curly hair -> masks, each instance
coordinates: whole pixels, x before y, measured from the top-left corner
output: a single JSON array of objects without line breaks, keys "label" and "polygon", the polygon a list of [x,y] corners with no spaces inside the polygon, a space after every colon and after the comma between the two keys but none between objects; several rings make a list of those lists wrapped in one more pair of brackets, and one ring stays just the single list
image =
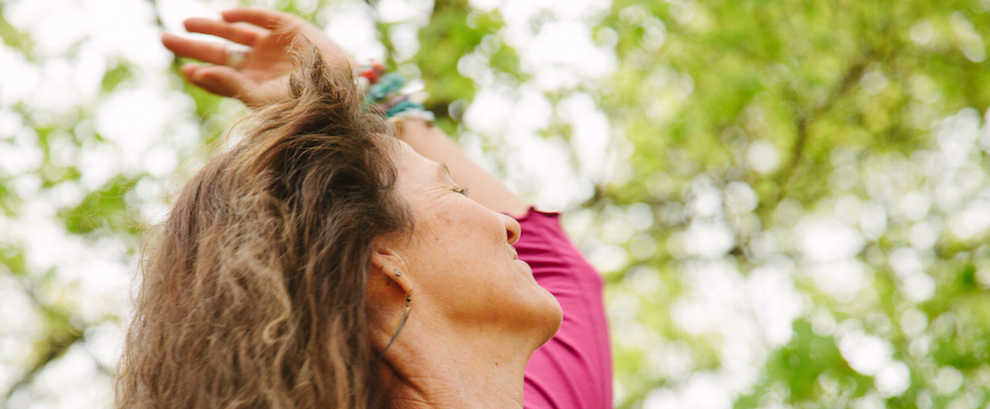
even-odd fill
[{"label": "curly hair", "polygon": [[377,236],[402,231],[411,224],[407,209],[395,193],[394,130],[381,116],[365,112],[350,69],[331,70],[315,51],[296,68],[289,85],[291,98],[258,112],[244,121],[245,135],[237,145],[212,160],[181,191],[167,220],[157,228],[147,248],[135,314],[128,333],[117,383],[117,408],[372,408],[386,405],[381,383],[370,366],[375,354],[370,338],[365,289],[368,278],[373,241]]}]

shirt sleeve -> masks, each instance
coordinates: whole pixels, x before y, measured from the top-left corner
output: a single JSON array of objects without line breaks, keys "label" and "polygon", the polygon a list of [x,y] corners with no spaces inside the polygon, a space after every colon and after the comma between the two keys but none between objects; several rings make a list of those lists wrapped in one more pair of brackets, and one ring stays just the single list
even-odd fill
[{"label": "shirt sleeve", "polygon": [[531,266],[536,281],[556,297],[563,311],[563,321],[556,335],[533,354],[525,370],[524,409],[612,409],[612,367],[611,350],[603,302],[603,279],[584,258],[562,229],[558,214],[540,212],[530,208],[527,214],[518,219],[522,231],[520,239],[514,245],[521,259]]}]

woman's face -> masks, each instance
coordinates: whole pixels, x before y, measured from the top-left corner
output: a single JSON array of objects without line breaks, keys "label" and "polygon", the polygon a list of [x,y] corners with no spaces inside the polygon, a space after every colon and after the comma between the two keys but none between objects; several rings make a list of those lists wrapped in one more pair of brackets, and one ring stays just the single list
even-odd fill
[{"label": "woman's face", "polygon": [[520,236],[520,226],[516,220],[506,215],[492,211],[466,196],[452,180],[445,166],[422,157],[404,142],[400,142],[396,157],[399,174],[397,185],[398,196],[407,202],[413,213],[414,226],[411,236],[397,241],[397,250],[408,270],[414,306],[422,306],[417,300],[428,300],[431,307],[453,322],[519,332],[532,334],[538,346],[553,336],[560,324],[561,316],[560,306],[552,295],[536,283],[529,265],[519,259],[512,245]]}]

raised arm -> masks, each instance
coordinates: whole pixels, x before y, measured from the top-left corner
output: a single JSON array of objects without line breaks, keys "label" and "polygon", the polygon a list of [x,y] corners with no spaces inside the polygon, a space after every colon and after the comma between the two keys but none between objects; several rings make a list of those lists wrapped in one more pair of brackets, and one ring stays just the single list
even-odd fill
[{"label": "raised arm", "polygon": [[[237,45],[190,39],[167,33],[162,34],[162,43],[178,56],[203,61],[210,65],[190,63],[182,67],[183,74],[191,83],[218,95],[240,99],[250,106],[260,106],[287,98],[288,76],[293,68],[293,51],[304,45],[297,36],[303,36],[318,48],[331,67],[338,69],[353,69],[357,66],[352,57],[331,40],[318,28],[293,15],[256,7],[239,7],[221,12],[222,20],[191,18],[184,21],[187,31],[213,35],[249,48],[241,54]],[[469,196],[490,209],[516,216],[522,216],[529,206],[506,188],[500,181],[467,158],[453,142],[438,128],[418,119],[405,119],[398,124],[399,136],[424,157],[446,165],[454,181],[469,191]]]},{"label": "raised arm", "polygon": [[[536,212],[492,175],[473,162],[441,130],[422,119],[407,117],[398,121],[398,136],[424,157],[446,165],[456,183],[469,191],[467,195],[490,209],[511,215],[519,219],[524,233],[515,246],[520,258],[530,264],[536,281],[556,297],[564,312],[563,322],[556,336],[534,353],[525,371],[525,409],[602,409],[611,407],[611,355],[602,297],[602,278],[584,259],[561,228],[557,215]],[[218,65],[187,65],[182,71],[192,83],[216,94],[237,98],[254,107],[287,97],[286,79],[292,68],[291,42],[277,36],[275,32],[301,33],[319,47],[325,58],[338,62],[330,67],[354,68],[340,62],[349,58],[318,29],[295,17],[269,10],[240,8],[223,13],[224,21],[186,20],[186,28],[191,31],[211,34],[253,47],[240,69],[220,65],[227,63],[226,48],[220,45],[163,34],[163,43],[178,55]]]},{"label": "raised arm", "polygon": [[217,95],[236,98],[253,107],[280,101],[288,96],[288,77],[293,68],[293,51],[306,51],[300,47],[308,46],[301,36],[317,47],[332,68],[356,69],[356,64],[352,57],[327,37],[320,29],[296,16],[258,7],[237,7],[221,12],[221,20],[202,18],[188,18],[183,22],[187,31],[212,35],[237,44],[189,39],[168,33],[162,33],[162,44],[177,56],[206,62],[210,65],[192,63],[182,66],[182,73],[191,83]]}]

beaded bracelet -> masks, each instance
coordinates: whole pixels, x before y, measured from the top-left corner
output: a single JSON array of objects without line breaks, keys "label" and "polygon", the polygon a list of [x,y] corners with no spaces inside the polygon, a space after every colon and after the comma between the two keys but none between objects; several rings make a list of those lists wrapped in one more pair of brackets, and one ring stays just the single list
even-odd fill
[{"label": "beaded bracelet", "polygon": [[419,93],[411,94],[403,90],[407,82],[405,78],[399,74],[394,72],[386,74],[383,66],[379,63],[361,66],[358,79],[366,97],[366,102],[370,108],[396,121],[405,118],[419,118],[431,122],[435,119],[433,113],[425,109],[422,103],[425,98],[425,94]]}]

